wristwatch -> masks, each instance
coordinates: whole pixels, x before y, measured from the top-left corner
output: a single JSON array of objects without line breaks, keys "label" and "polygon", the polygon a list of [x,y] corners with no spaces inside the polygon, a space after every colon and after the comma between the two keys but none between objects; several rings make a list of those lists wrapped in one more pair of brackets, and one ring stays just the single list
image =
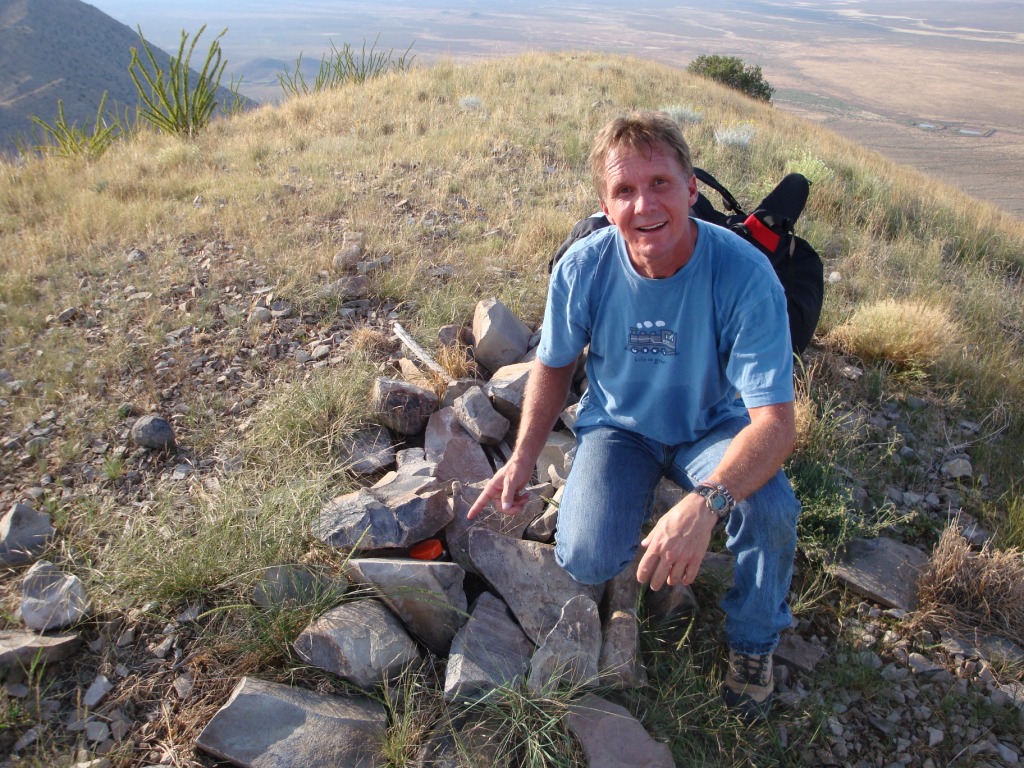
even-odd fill
[{"label": "wristwatch", "polygon": [[726,520],[737,504],[736,500],[722,483],[699,483],[692,492],[704,497],[707,508],[721,521]]}]

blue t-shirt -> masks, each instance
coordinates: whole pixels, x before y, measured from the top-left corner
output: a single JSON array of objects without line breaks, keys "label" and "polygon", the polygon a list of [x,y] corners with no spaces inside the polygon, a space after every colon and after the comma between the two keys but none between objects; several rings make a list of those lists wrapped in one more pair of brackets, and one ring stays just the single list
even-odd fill
[{"label": "blue t-shirt", "polygon": [[750,408],[793,401],[792,352],[784,291],[767,258],[735,233],[697,219],[698,234],[691,260],[673,276],[661,279],[644,278],[632,267],[623,239],[614,225],[598,231],[576,243],[557,264],[551,276],[538,359],[551,368],[571,364],[589,343],[587,363],[588,389],[581,402],[576,429],[605,424],[633,431],[670,446],[694,441],[711,429]]}]

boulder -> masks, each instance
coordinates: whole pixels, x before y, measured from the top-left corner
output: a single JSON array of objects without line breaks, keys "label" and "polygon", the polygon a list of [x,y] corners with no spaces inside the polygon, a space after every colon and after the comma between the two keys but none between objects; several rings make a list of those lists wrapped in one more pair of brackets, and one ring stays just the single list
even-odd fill
[{"label": "boulder", "polygon": [[131,428],[130,436],[135,443],[141,447],[153,450],[172,450],[175,446],[175,434],[169,422],[159,416],[150,414],[139,418]]},{"label": "boulder", "polygon": [[530,328],[495,297],[477,303],[473,320],[473,334],[475,341],[475,356],[477,361],[490,372],[495,372],[504,366],[519,362],[527,351],[531,334]]},{"label": "boulder", "polygon": [[381,705],[365,697],[342,697],[327,695],[245,676],[236,686],[228,700],[201,733],[196,743],[199,748],[217,758],[245,768],[282,768],[287,765],[305,768],[369,768],[386,763],[379,752],[379,738],[387,726],[386,712]]},{"label": "boulder", "polygon": [[517,539],[494,532],[483,526],[470,530],[468,538],[468,551],[470,560],[477,572],[486,580],[509,607],[529,638],[538,644],[542,642],[560,618],[563,606],[573,597],[585,595],[595,602],[599,601],[604,585],[584,585],[576,581],[555,562],[554,547],[550,545]]},{"label": "boulder", "polygon": [[255,603],[263,608],[290,607],[309,605],[321,600],[329,594],[339,600],[344,595],[346,584],[326,578],[319,573],[303,565],[294,564],[268,567],[262,574],[254,590],[253,598]]},{"label": "boulder", "polygon": [[465,573],[457,564],[448,562],[426,562],[378,558],[351,559],[348,564],[350,575],[357,581],[377,589],[383,601],[402,621],[411,633],[439,657],[447,655],[455,634],[467,619],[467,601],[463,586]]},{"label": "boulder", "polygon": [[447,666],[444,695],[447,701],[456,700],[471,701],[498,687],[519,685],[528,668],[534,646],[516,622],[502,601],[490,593],[483,592],[475,603],[469,619],[454,637]]},{"label": "boulder", "polygon": [[89,609],[89,603],[83,583],[77,576],[65,573],[48,561],[41,560],[31,567],[24,577],[21,604],[22,619],[28,627],[40,631],[58,629],[72,625],[84,618]]},{"label": "boulder", "polygon": [[641,587],[637,579],[637,569],[643,553],[641,549],[636,555],[630,565],[606,584],[604,602],[605,620],[602,630],[602,641],[599,660],[600,684],[610,687],[624,689],[640,687],[647,682],[646,670],[640,658],[640,621],[637,613]]},{"label": "boulder", "polygon": [[607,701],[594,694],[587,694],[570,706],[566,724],[580,742],[589,768],[674,768],[675,764],[668,746],[653,739],[642,726],[625,708]]},{"label": "boulder", "polygon": [[431,477],[395,477],[388,482],[337,497],[324,505],[314,526],[314,535],[323,542],[340,549],[364,551],[391,548],[404,548],[424,539],[432,537],[452,520],[453,512],[448,499],[447,486],[439,484]]},{"label": "boulder", "polygon": [[601,622],[597,604],[587,596],[581,595],[572,598],[564,605],[559,619],[532,656],[527,688],[532,692],[538,693],[558,687],[578,688],[596,686],[598,682],[598,665],[602,643]]},{"label": "boulder", "polygon": [[438,410],[439,400],[435,393],[404,381],[382,377],[375,381],[372,398],[372,408],[381,422],[400,434],[411,435],[423,431],[431,414]]},{"label": "boulder", "polygon": [[455,401],[454,410],[460,424],[477,442],[486,445],[497,445],[506,435],[510,426],[510,421],[496,411],[488,398],[480,388],[470,388]]},{"label": "boulder", "polygon": [[835,578],[852,590],[886,607],[912,610],[916,605],[918,576],[929,560],[927,555],[919,549],[886,537],[874,539],[854,539],[847,546],[844,556],[830,566],[829,570]]},{"label": "boulder", "polygon": [[437,463],[437,477],[441,480],[456,480],[466,486],[489,479],[494,474],[494,469],[480,444],[460,425],[454,407],[438,411],[429,418],[424,437],[424,448],[427,459]]},{"label": "boulder", "polygon": [[9,511],[0,519],[0,565],[9,567],[22,565],[32,562],[42,551],[55,533],[49,514],[39,512],[27,505],[18,503],[13,505]]},{"label": "boulder", "polygon": [[481,482],[470,485],[455,484],[453,495],[453,518],[446,528],[445,533],[450,558],[468,572],[478,573],[469,556],[469,534],[473,529],[485,528],[517,539],[522,537],[526,528],[543,507],[543,501],[538,497],[531,498],[522,513],[515,515],[504,514],[488,506],[472,521],[467,520],[467,513],[481,492],[485,484]]},{"label": "boulder", "polygon": [[350,471],[358,475],[366,475],[376,473],[395,464],[396,450],[391,436],[387,429],[379,425],[373,425],[358,429],[343,445],[341,451],[342,459]]},{"label": "boulder", "polygon": [[369,689],[387,680],[395,680],[408,664],[419,661],[419,653],[414,642],[394,615],[377,600],[367,599],[341,605],[325,613],[306,628],[295,641],[293,646],[297,654],[307,663],[346,679],[365,689]]}]

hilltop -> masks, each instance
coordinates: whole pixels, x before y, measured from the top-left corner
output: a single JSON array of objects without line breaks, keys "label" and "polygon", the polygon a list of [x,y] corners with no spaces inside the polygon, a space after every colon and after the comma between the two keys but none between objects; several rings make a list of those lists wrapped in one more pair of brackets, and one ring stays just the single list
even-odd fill
[{"label": "hilltop", "polygon": [[[267,567],[297,562],[337,577],[345,559],[310,534],[324,502],[367,483],[351,471],[348,449],[356,429],[374,418],[368,395],[374,378],[404,376],[392,332],[396,320],[457,376],[474,369],[464,353],[446,358],[437,336],[442,326],[468,324],[478,300],[495,295],[533,327],[541,320],[549,257],[575,221],[595,210],[586,159],[593,133],[610,118],[634,107],[668,108],[682,123],[699,165],[712,171],[748,206],[759,201],[786,171],[800,171],[815,184],[799,230],[824,256],[828,280],[823,318],[799,375],[802,443],[789,468],[805,507],[800,576],[793,592],[799,634],[827,654],[817,671],[793,671],[789,698],[771,727],[744,731],[728,721],[711,694],[720,669],[713,589],[698,593],[702,618],[682,628],[645,628],[651,685],[618,696],[654,735],[670,744],[679,764],[839,764],[908,758],[911,766],[949,762],[970,748],[977,763],[1021,750],[1018,712],[1002,687],[1021,683],[1020,665],[990,663],[938,648],[957,613],[933,602],[911,617],[888,613],[839,587],[822,562],[852,535],[884,533],[929,553],[956,512],[975,517],[1012,567],[1024,542],[1020,457],[1024,443],[1024,225],[1008,215],[866,152],[823,129],[674,69],[632,58],[583,52],[515,57],[462,66],[445,62],[216,120],[192,142],[143,130],[94,161],[29,158],[0,167],[0,510],[23,501],[50,515],[57,532],[44,557],[82,579],[94,604],[77,656],[7,681],[26,696],[3,698],[4,747],[46,721],[20,753],[38,765],[57,764],[92,746],[67,725],[98,673],[115,684],[95,713],[122,738],[103,741],[117,766],[210,764],[193,751],[195,739],[242,675],[251,674],[325,692],[351,693],[353,687],[300,663],[290,644],[320,605],[263,611],[252,603],[253,586]],[[390,712],[391,765],[408,765],[437,713],[428,675],[407,677]],[[130,437],[136,418],[159,413],[175,427],[177,448],[163,452],[141,449]],[[531,730],[556,733],[564,698],[552,697],[503,715]],[[21,567],[0,574],[4,629],[18,628]],[[919,653],[939,662],[923,679],[907,665]],[[358,246],[361,274],[347,274],[335,265]],[[568,748],[542,765],[579,765]],[[1020,643],[1020,626],[1009,624],[1001,637]]]}]

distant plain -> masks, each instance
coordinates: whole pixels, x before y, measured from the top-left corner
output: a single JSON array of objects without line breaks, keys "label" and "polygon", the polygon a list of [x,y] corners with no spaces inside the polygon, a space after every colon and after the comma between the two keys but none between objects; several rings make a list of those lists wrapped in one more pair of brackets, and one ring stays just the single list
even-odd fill
[{"label": "distant plain", "polygon": [[372,45],[401,52],[411,45],[418,61],[428,63],[444,56],[457,60],[516,54],[527,50],[584,49],[626,53],[683,67],[702,52],[732,55],[761,66],[767,80],[777,89],[773,102],[781,108],[821,124],[863,146],[948,183],[1024,219],[1024,0],[965,2],[918,0],[783,3],[760,0],[677,3],[641,0],[628,4],[599,0],[553,4],[519,0],[454,0],[445,4],[407,0],[385,4],[365,1],[276,3],[227,0],[214,8],[197,0],[152,4],[128,0],[97,0],[92,4],[130,27],[140,25],[147,37],[166,50],[176,49],[181,28],[193,31],[205,22],[211,30],[230,29],[223,43],[231,74],[243,76],[242,92],[261,100],[280,98],[281,91],[267,67],[294,63],[299,54],[316,63],[332,42]]}]

